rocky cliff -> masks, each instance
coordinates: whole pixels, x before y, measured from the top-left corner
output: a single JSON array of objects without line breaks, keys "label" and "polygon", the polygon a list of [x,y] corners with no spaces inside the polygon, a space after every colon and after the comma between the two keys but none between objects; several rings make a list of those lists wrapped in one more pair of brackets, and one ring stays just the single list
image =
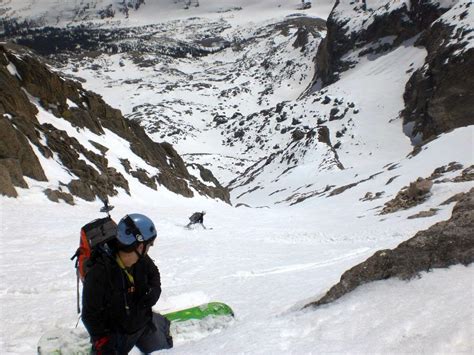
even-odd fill
[{"label": "rocky cliff", "polygon": [[[181,158],[171,145],[165,142],[159,143],[152,141],[138,123],[125,119],[120,111],[107,105],[99,95],[83,89],[80,83],[63,78],[53,71],[32,52],[21,47],[9,45],[0,45],[0,172],[0,193],[14,197],[18,194],[15,187],[29,187],[24,177],[46,182],[47,177],[39,160],[52,159],[58,161],[73,179],[66,182],[60,181],[54,190],[48,189],[45,193],[55,201],[59,197],[72,204],[73,200],[72,195],[90,201],[96,198],[116,195],[119,188],[130,194],[129,183],[130,179],[136,179],[150,188],[156,190],[157,184],[186,197],[193,197],[195,191],[201,194],[229,202],[229,193],[214,178],[211,185],[201,178],[190,174]],[[87,138],[90,134],[84,134],[84,141],[73,137],[64,130],[58,129],[51,123],[38,121],[38,111],[46,111],[58,118],[68,121],[76,130],[98,136],[104,135],[105,130],[112,132],[129,143],[130,150],[147,164],[142,165],[132,164],[126,158],[120,159],[122,167],[113,166],[107,157],[107,151],[111,148]],[[155,175],[149,171],[158,171]]]},{"label": "rocky cliff", "polygon": [[319,47],[316,59],[316,73],[312,84],[314,89],[329,85],[338,80],[341,74],[363,58],[370,59],[393,50],[400,46],[413,44],[425,47],[428,53],[425,64],[421,69],[414,71],[406,87],[404,98],[406,107],[401,114],[404,120],[405,131],[413,140],[415,144],[423,142],[439,134],[455,128],[474,124],[473,107],[474,70],[472,40],[474,17],[472,2],[463,0],[448,2],[414,0],[377,2],[377,7],[371,8],[371,4],[363,0],[338,0],[335,5],[327,21],[327,35]]},{"label": "rocky cliff", "polygon": [[408,133],[414,138],[415,142],[424,141],[455,128],[474,124],[474,48],[472,44],[474,37],[474,4],[470,1],[460,1],[459,3],[434,22],[420,36],[415,45],[425,46],[428,52],[424,67],[414,72],[406,86],[404,97],[406,107],[402,114],[405,125],[409,127]]}]

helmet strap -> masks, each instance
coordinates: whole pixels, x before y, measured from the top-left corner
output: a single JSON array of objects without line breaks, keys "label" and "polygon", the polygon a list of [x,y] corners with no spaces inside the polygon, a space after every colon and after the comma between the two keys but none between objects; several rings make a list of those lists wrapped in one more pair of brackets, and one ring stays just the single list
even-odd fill
[{"label": "helmet strap", "polygon": [[135,223],[132,218],[128,215],[125,215],[127,216],[123,219],[127,227],[130,231],[134,237],[137,242],[143,242],[143,237],[140,231],[137,227]]}]

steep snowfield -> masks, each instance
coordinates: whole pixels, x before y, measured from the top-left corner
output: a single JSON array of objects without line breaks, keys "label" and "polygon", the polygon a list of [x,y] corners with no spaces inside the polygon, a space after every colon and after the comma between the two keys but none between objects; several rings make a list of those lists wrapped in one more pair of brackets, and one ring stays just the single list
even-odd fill
[{"label": "steep snowfield", "polygon": [[[187,199],[160,188],[156,192],[133,180],[130,184],[133,199],[122,192],[111,200],[115,220],[132,212],[144,213],[154,220],[160,235],[151,253],[161,270],[163,293],[154,310],[169,311],[209,301],[222,301],[233,307],[237,319],[227,327],[211,334],[196,332],[175,339],[176,346],[166,354],[230,354],[415,353],[472,354],[474,350],[474,281],[474,267],[457,266],[425,273],[412,281],[389,280],[372,283],[361,287],[332,304],[313,310],[300,311],[302,306],[325,293],[343,272],[383,248],[392,248],[435,223],[449,218],[454,204],[439,206],[450,197],[474,186],[472,182],[441,181],[459,175],[459,170],[444,174],[433,187],[432,195],[425,203],[411,209],[382,216],[378,214],[382,204],[419,176],[427,177],[437,168],[455,161],[467,167],[474,164],[474,127],[456,129],[427,144],[416,156],[406,156],[412,150],[397,114],[403,105],[402,90],[410,72],[422,65],[426,51],[408,44],[395,51],[361,62],[325,91],[295,101],[311,79],[310,67],[316,47],[308,46],[305,53],[291,46],[295,33],[290,31],[288,36],[265,37],[249,46],[249,55],[256,56],[275,47],[275,63],[289,56],[300,65],[284,86],[274,78],[276,90],[260,105],[251,91],[242,102],[222,99],[223,108],[218,110],[216,96],[228,84],[214,81],[234,72],[243,61],[242,82],[253,80],[262,70],[241,53],[228,50],[193,61],[187,58],[151,67],[140,67],[127,55],[103,56],[66,70],[87,80],[83,86],[101,93],[109,104],[132,116],[134,106],[170,100],[156,116],[166,114],[172,122],[190,134],[177,135],[175,144],[188,161],[198,160],[209,165],[225,183],[266,154],[278,151],[268,148],[280,142],[280,149],[292,144],[287,135],[274,133],[274,122],[269,126],[274,134],[261,151],[253,148],[244,154],[246,144],[222,145],[222,135],[210,125],[214,112],[233,116],[233,103],[245,114],[272,107],[280,101],[290,101],[283,110],[291,117],[281,125],[290,125],[293,117],[301,120],[301,125],[314,126],[317,119],[327,119],[335,99],[349,110],[344,120],[327,121],[333,145],[340,141],[339,158],[346,170],[338,169],[333,152],[318,142],[304,154],[301,145],[295,153],[301,164],[276,182],[283,169],[277,160],[265,168],[256,181],[232,191],[234,201],[272,208],[238,208],[201,197]],[[76,281],[73,262],[69,260],[78,245],[80,226],[99,216],[100,203],[78,202],[76,206],[47,201],[42,191],[49,184],[27,179],[30,189],[19,189],[19,199],[0,198],[0,354],[34,354],[39,336],[54,327],[74,327],[76,323]],[[233,25],[224,33],[250,39],[259,31],[282,20],[299,6],[300,2],[261,1],[257,3],[249,0],[210,2],[202,0],[200,8],[176,9],[173,1],[160,0],[143,6],[124,21],[129,24],[156,21],[151,7],[164,5],[162,15],[183,39],[192,35],[179,27],[186,16],[202,16],[189,22],[201,25],[222,21]],[[293,200],[323,190],[326,185],[341,186],[366,179],[375,176],[338,195],[313,197],[293,206],[273,204],[294,194]],[[40,109],[39,122],[49,122],[87,143],[89,132],[78,130]],[[211,84],[200,91],[183,89],[178,96],[160,91],[170,83],[188,78],[193,83]],[[127,146],[121,139],[109,133],[93,139],[112,146],[106,157],[113,162],[115,152],[125,154]],[[41,159],[48,179],[66,181],[69,177],[54,159]],[[205,229],[186,230],[187,217],[197,210],[206,210]],[[314,3],[309,16],[328,15],[330,1]],[[413,214],[438,207],[437,214],[428,218],[406,219]],[[364,194],[384,191],[381,199],[362,201]],[[263,187],[235,201],[237,196],[258,184]],[[265,78],[247,84],[256,94]],[[129,161],[143,168],[147,166],[130,152]],[[41,2],[29,1],[31,13],[36,15]],[[196,114],[180,117],[191,102]],[[28,3],[14,0],[1,3],[11,7]],[[215,12],[226,6],[244,8],[227,12]],[[99,72],[87,68],[91,64],[102,64]],[[331,99],[331,106],[322,105],[325,95]],[[279,76],[291,73],[277,66]],[[197,106],[209,110],[198,114]],[[159,129],[153,136],[161,141]],[[281,154],[289,158],[291,149]],[[335,136],[346,127],[344,135]]]},{"label": "steep snowfield", "polygon": [[[338,100],[344,103],[346,112],[342,119],[323,123],[329,128],[332,144],[341,143],[341,148],[337,150],[340,163],[344,166],[345,170],[336,168],[334,163],[328,164],[328,170],[324,172],[326,157],[324,153],[324,144],[319,144],[319,149],[305,149],[300,153],[290,145],[285,155],[295,154],[297,162],[288,164],[292,169],[282,177],[280,159],[275,159],[271,167],[265,167],[251,183],[239,186],[247,177],[240,178],[232,184],[234,197],[259,187],[258,194],[253,192],[244,198],[238,198],[239,202],[250,204],[260,201],[264,204],[281,201],[290,196],[288,190],[302,194],[317,191],[322,191],[325,187],[334,183],[337,175],[338,186],[353,182],[357,175],[361,176],[358,180],[379,172],[403,158],[413,149],[409,138],[402,134],[403,126],[399,113],[404,106],[402,94],[411,69],[415,69],[423,65],[427,51],[408,45],[386,54],[363,60],[352,69],[342,74],[341,79],[323,90],[324,94],[317,92],[304,98],[293,115],[302,118],[302,124],[314,128],[321,117],[327,119],[331,110],[335,105],[322,103],[321,96],[330,97],[333,103]],[[472,155],[468,150],[465,157],[468,165]],[[452,154],[451,159],[461,159],[457,151]],[[444,165],[450,162],[437,161],[432,163]],[[395,184],[398,189],[404,185]],[[412,179],[418,178],[410,174]],[[295,179],[299,185],[293,184]],[[418,170],[412,174],[419,174]]]},{"label": "steep snowfield", "polygon": [[[216,21],[205,18],[196,18],[163,24],[163,33],[152,35],[156,40],[169,44],[168,37],[179,37],[188,44],[210,35],[238,43],[214,54],[195,58],[171,58],[162,54],[150,53],[141,57],[133,53],[125,53],[73,59],[62,69],[72,75],[81,77],[85,88],[101,93],[106,101],[121,109],[126,117],[140,121],[154,139],[170,141],[189,162],[198,162],[212,168],[213,172],[224,185],[245,168],[274,151],[276,146],[285,146],[292,133],[278,134],[273,124],[267,123],[260,129],[262,118],[251,116],[264,110],[273,110],[278,103],[295,101],[310,83],[314,73],[314,57],[324,31],[320,25],[321,19],[300,15],[292,17],[272,17],[277,15],[272,12],[255,25],[231,25],[226,17]],[[306,24],[310,30],[307,44],[296,48],[300,23]],[[236,139],[234,135],[239,128],[248,131],[242,139]],[[293,117],[290,113],[288,120],[281,126],[290,126]],[[226,123],[218,124],[215,117],[223,117]],[[257,135],[261,138],[260,143],[255,143]],[[301,114],[299,105],[295,116]],[[239,158],[238,165],[233,163]]]},{"label": "steep snowfield", "polygon": [[[143,185],[138,184],[130,188],[143,198],[123,196],[111,199],[116,208],[112,213],[116,219],[129,212],[145,213],[156,221],[160,238],[150,254],[158,263],[162,276],[163,294],[155,309],[166,311],[214,300],[224,301],[234,308],[236,321],[224,329],[198,341],[199,333],[176,339],[176,347],[168,353],[214,354],[227,353],[278,353],[381,352],[386,353],[429,352],[468,353],[473,351],[472,306],[474,268],[459,266],[446,270],[436,270],[410,282],[392,280],[365,286],[335,303],[314,311],[297,311],[308,301],[321,295],[338,280],[342,272],[366,258],[379,248],[390,248],[438,220],[448,218],[453,204],[433,218],[405,220],[406,212],[386,217],[384,221],[370,213],[364,218],[356,218],[364,210],[341,197],[337,205],[315,204],[292,208],[248,209],[236,208],[202,198],[184,199],[164,191],[151,196]],[[1,280],[0,284],[1,310],[1,348],[3,354],[30,354],[35,352],[36,343],[43,332],[54,327],[74,327],[76,320],[75,276],[73,262],[69,260],[78,244],[80,225],[98,216],[99,203],[80,203],[74,207],[45,201],[41,189],[34,187],[35,182],[28,181],[33,187],[31,191],[22,190],[20,199],[2,199],[1,220]],[[202,209],[208,211],[205,222],[210,230],[187,230],[183,228],[190,213]],[[447,198],[462,189],[460,184],[442,188],[439,199]]]}]

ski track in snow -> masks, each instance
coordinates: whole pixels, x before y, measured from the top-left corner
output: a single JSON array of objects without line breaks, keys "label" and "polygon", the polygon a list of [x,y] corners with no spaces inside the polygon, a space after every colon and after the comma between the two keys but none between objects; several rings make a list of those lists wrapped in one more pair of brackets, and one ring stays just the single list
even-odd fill
[{"label": "ski track in snow", "polygon": [[305,270],[312,269],[329,266],[339,262],[343,260],[353,258],[357,256],[362,254],[366,254],[370,248],[360,248],[346,255],[329,260],[325,262],[310,263],[304,264],[298,264],[261,270],[253,271],[240,271],[236,273],[238,274],[227,276],[228,277],[236,277],[240,278],[255,277],[267,276],[268,275],[285,273]]}]

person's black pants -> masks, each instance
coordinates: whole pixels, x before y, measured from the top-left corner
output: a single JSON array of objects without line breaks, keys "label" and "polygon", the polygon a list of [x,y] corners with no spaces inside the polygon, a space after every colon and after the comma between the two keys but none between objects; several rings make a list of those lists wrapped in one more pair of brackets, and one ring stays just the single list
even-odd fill
[{"label": "person's black pants", "polygon": [[129,353],[135,345],[142,353],[146,354],[163,349],[168,349],[173,347],[173,340],[170,334],[170,322],[163,316],[157,313],[153,313],[152,321],[142,329],[132,334],[116,334],[114,339],[117,351],[116,354],[125,355]]}]

